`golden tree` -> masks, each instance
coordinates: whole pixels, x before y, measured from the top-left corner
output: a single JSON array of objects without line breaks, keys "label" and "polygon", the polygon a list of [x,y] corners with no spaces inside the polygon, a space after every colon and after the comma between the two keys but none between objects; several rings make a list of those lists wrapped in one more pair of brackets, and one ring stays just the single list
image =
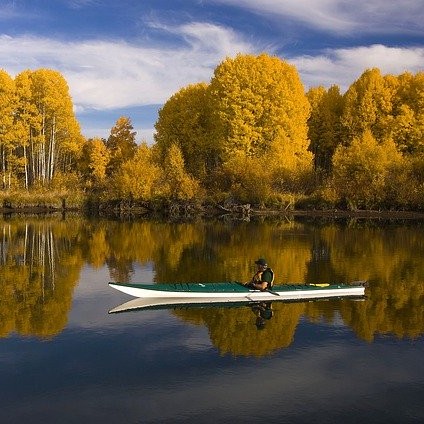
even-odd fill
[{"label": "golden tree", "polygon": [[151,201],[157,194],[157,186],[160,175],[160,168],[153,163],[151,150],[146,143],[142,143],[137,149],[134,156],[130,159],[123,163],[110,180],[110,187],[107,193],[108,197],[112,195],[115,199],[129,199],[137,201]]},{"label": "golden tree", "polygon": [[209,133],[209,115],[207,97],[207,84],[203,83],[190,85],[181,89],[166,102],[159,112],[159,116],[155,126],[157,132],[155,135],[155,147],[158,153],[158,161],[162,163],[172,145],[176,145],[181,151],[187,172],[194,177],[200,180],[204,180],[217,164],[218,150],[212,143]]},{"label": "golden tree", "polygon": [[36,107],[39,125],[30,127],[27,162],[29,181],[30,185],[36,182],[42,185],[47,185],[51,182],[56,171],[69,172],[74,169],[83,145],[83,138],[81,134],[79,125],[74,114],[72,100],[69,94],[69,88],[64,78],[59,72],[48,69],[40,69],[29,73],[31,92],[31,103]]},{"label": "golden tree", "polygon": [[183,201],[195,199],[200,193],[198,181],[192,177],[186,172],[183,156],[180,149],[177,145],[172,145],[169,149],[163,164],[163,176],[160,185],[160,190],[163,195],[173,201]]},{"label": "golden tree", "polygon": [[389,140],[383,143],[379,144],[373,136],[371,132],[367,130],[362,137],[354,139],[349,147],[339,146],[334,154],[333,163],[333,172],[336,190],[341,198],[345,199],[351,209],[364,208],[371,208],[383,203],[386,196],[386,185],[392,176],[392,172],[394,168],[401,168],[403,164],[403,159],[401,155],[397,150],[395,144]]},{"label": "golden tree", "polygon": [[379,142],[392,138],[393,112],[393,103],[397,89],[397,80],[392,76],[383,76],[378,68],[373,68],[365,71],[349,88],[344,96],[344,105],[343,114],[341,120],[343,135],[343,143],[348,144],[356,137],[361,137],[363,133],[368,129]]},{"label": "golden tree", "polygon": [[308,99],[311,105],[311,115],[308,121],[308,133],[310,141],[309,150],[314,154],[314,166],[316,170],[321,170],[328,171],[331,169],[332,157],[336,148],[341,141],[340,120],[343,110],[343,99],[338,86],[334,85],[327,90],[322,86],[310,89],[307,94]]},{"label": "golden tree", "polygon": [[117,171],[124,162],[133,158],[137,149],[137,144],[135,140],[136,133],[133,129],[131,119],[127,117],[120,117],[116,122],[115,126],[111,130],[110,135],[105,143],[110,155],[110,160],[107,169],[107,174],[110,175]]},{"label": "golden tree", "polygon": [[[211,133],[215,145],[219,147],[222,153],[221,159],[227,179],[232,182],[231,188],[232,192],[243,196],[252,191],[251,183],[256,179],[263,180],[262,189],[264,194],[273,190],[284,191],[290,190],[290,179],[297,173],[301,173],[310,168],[312,155],[308,150],[307,124],[310,108],[296,68],[276,57],[265,54],[257,56],[247,55],[238,55],[235,59],[228,58],[216,68],[209,89],[212,128]],[[254,195],[251,200],[256,200]]]},{"label": "golden tree", "polygon": [[403,152],[409,154],[420,154],[424,153],[424,72],[420,72],[415,75],[408,73],[401,74],[398,78],[399,85],[394,104],[394,110],[393,137],[399,149]]},{"label": "golden tree", "polygon": [[13,158],[14,143],[15,139],[14,134],[14,115],[16,107],[15,85],[13,80],[6,71],[0,69],[0,170],[2,177],[3,188],[10,188]]},{"label": "golden tree", "polygon": [[89,184],[95,186],[105,181],[107,166],[110,158],[109,153],[103,140],[99,138],[94,138],[86,141],[83,148],[81,159],[79,164],[79,168],[84,178]]},{"label": "golden tree", "polygon": [[308,143],[306,122],[309,115],[309,104],[305,96],[303,87],[296,68],[278,58],[263,54],[256,56],[239,54],[235,59],[227,58],[216,68],[209,88],[215,127],[215,136],[227,155],[237,151],[242,151],[248,156],[260,156],[269,151],[273,143],[288,144],[295,146],[293,150],[299,155],[308,155],[307,151]]}]

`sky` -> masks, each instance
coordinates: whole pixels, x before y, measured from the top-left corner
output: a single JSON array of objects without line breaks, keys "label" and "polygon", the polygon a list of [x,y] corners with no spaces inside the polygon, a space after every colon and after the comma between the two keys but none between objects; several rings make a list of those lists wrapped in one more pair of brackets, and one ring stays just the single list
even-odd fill
[{"label": "sky", "polygon": [[264,52],[278,57],[296,66],[306,90],[319,84],[328,87],[337,83],[343,93],[367,68],[378,67],[383,74],[399,74],[405,71],[416,73],[424,70],[424,0],[120,0],[0,0],[0,67],[13,77],[27,69],[49,68],[59,71],[67,81],[78,121],[85,137],[108,137],[119,116],[129,116],[137,133],[137,141],[153,142],[154,127],[160,107],[177,91],[190,84],[211,81],[214,69],[227,57],[235,57],[238,53],[257,54]]}]

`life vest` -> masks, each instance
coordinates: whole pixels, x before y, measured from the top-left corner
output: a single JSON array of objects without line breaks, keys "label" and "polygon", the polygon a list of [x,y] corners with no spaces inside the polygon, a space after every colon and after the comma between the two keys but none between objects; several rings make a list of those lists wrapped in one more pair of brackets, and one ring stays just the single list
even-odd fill
[{"label": "life vest", "polygon": [[262,278],[263,274],[266,272],[270,272],[272,277],[271,282],[268,282],[268,288],[272,288],[274,283],[274,273],[272,269],[268,267],[264,271],[260,271],[256,272],[254,276],[252,278],[251,283],[259,283],[264,281]]}]

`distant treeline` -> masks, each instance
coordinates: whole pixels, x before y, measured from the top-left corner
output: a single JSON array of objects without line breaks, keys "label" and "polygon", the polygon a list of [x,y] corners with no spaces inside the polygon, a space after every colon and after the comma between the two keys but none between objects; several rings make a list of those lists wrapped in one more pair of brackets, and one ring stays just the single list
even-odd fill
[{"label": "distant treeline", "polygon": [[0,200],[4,207],[43,206],[63,207],[88,205],[103,209],[112,208],[138,210],[196,211],[210,204],[226,208],[247,203],[262,209],[345,209],[424,210],[424,72],[383,75],[377,68],[366,70],[342,95],[338,86],[311,88],[306,94],[295,66],[263,53],[258,56],[242,55],[225,59],[215,70],[210,83],[198,83],[182,88],[165,103],[159,112],[153,144],[137,143],[130,117],[119,117],[108,138],[84,139],[74,113],[67,83],[59,72],[47,69],[27,70],[13,78],[0,69],[0,169],[1,181]]}]

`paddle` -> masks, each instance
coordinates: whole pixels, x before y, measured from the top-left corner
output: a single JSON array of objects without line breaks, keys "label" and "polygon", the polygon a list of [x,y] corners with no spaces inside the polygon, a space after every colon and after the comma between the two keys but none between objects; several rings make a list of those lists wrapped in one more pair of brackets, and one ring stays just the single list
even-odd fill
[{"label": "paddle", "polygon": [[271,290],[272,289],[266,289],[263,291],[269,292],[269,293],[274,295],[276,296],[280,296],[280,294],[276,292]]},{"label": "paddle", "polygon": [[[264,289],[266,290],[261,290],[259,291],[264,291],[268,292],[273,295],[278,296],[280,296],[280,294],[276,292],[269,289]],[[243,286],[244,287],[249,288],[246,285],[240,282],[236,281],[236,283]]]}]

